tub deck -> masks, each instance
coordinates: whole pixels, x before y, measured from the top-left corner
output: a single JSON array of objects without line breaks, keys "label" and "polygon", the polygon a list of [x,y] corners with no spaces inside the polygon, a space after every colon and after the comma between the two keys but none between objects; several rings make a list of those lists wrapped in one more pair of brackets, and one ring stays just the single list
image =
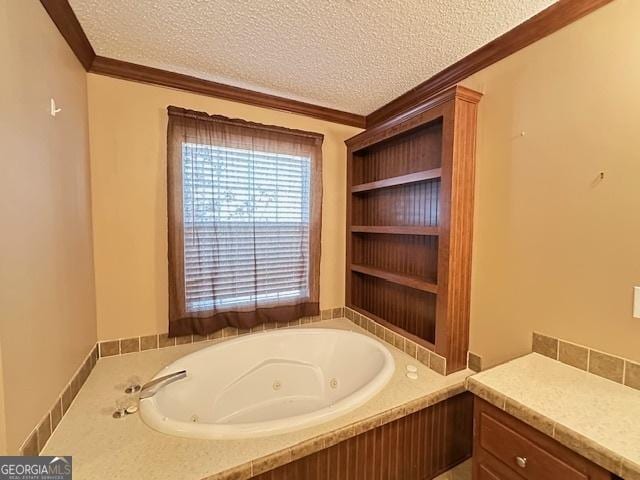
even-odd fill
[{"label": "tub deck", "polygon": [[[284,434],[248,440],[200,440],[175,437],[159,433],[146,426],[137,414],[116,420],[111,415],[130,377],[136,376],[145,381],[166,365],[186,354],[206,347],[220,340],[203,342],[100,359],[41,454],[46,455],[73,455],[74,477],[84,480],[150,478],[157,479],[233,479],[247,478],[252,473],[275,467],[339,442],[464,391],[464,379],[474,372],[466,370],[445,377],[436,373],[394,347],[386,344],[396,363],[396,371],[385,388],[360,408],[326,423]],[[352,329],[373,336],[347,319],[333,319],[297,327]],[[406,364],[416,365],[420,379],[412,381],[405,376]]]}]

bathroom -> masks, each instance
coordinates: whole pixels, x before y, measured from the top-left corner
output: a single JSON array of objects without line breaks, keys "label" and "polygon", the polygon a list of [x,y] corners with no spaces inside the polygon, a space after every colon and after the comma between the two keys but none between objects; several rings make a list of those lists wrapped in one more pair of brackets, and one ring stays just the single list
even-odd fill
[{"label": "bathroom", "polygon": [[640,189],[640,154],[635,146],[640,122],[640,3],[634,0],[462,0],[315,2],[0,0],[2,170],[0,308],[0,478],[54,478],[25,473],[24,465],[44,465],[60,479],[311,480],[436,480],[640,479]]}]

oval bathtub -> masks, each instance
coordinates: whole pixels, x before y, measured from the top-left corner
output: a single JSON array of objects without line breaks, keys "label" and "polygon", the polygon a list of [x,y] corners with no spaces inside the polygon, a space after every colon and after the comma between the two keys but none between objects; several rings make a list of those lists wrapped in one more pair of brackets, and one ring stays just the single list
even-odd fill
[{"label": "oval bathtub", "polygon": [[345,330],[314,328],[275,330],[243,336],[208,347],[178,359],[158,373],[154,379],[183,369],[187,371],[187,377],[165,385],[153,396],[140,401],[140,414],[147,425],[161,432],[185,437],[207,439],[224,439],[254,437],[282,433],[322,423],[352,410],[366,402],[385,386],[393,374],[395,367],[392,355],[379,341],[362,334]]}]

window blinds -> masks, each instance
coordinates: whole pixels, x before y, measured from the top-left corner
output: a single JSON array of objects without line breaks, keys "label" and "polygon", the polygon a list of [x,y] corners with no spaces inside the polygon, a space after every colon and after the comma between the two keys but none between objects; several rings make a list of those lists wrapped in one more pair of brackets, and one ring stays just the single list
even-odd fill
[{"label": "window blinds", "polygon": [[184,258],[184,280],[186,311],[193,312],[237,305],[276,302],[283,299],[309,297],[309,271],[310,187],[311,161],[310,157],[183,142],[182,147]]}]

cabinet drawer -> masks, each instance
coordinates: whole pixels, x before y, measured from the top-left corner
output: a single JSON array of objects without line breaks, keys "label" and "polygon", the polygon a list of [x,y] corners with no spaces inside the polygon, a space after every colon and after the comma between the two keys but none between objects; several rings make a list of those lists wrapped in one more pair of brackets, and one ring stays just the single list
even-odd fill
[{"label": "cabinet drawer", "polygon": [[[547,480],[551,479],[574,480],[594,480],[611,479],[611,474],[560,444],[556,441],[482,400],[476,399],[475,426],[475,443],[476,453],[482,451],[490,455],[526,480]],[[503,475],[496,478],[509,478]]]},{"label": "cabinet drawer", "polygon": [[519,476],[512,470],[484,450],[481,449],[474,453],[473,476],[473,480],[523,480],[523,477]]},{"label": "cabinet drawer", "polygon": [[556,457],[546,452],[535,444],[486,413],[481,413],[480,418],[480,446],[508,466],[517,471],[524,477],[529,480],[553,478],[568,480],[587,480],[587,476],[577,471]]}]

